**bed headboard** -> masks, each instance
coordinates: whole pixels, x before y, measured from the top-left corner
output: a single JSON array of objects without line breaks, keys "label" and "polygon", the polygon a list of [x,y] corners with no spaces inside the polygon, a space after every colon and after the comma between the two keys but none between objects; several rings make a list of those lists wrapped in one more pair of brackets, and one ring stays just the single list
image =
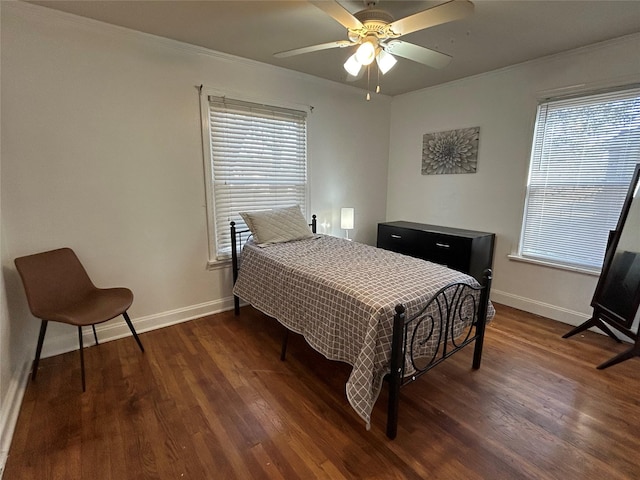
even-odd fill
[{"label": "bed headboard", "polygon": [[[241,250],[243,243],[247,241],[252,235],[250,229],[237,230],[235,226],[235,221],[230,221],[231,241],[232,266],[233,278],[233,283],[234,285],[237,279],[239,266],[238,265],[238,251]],[[312,233],[317,233],[317,217],[313,213],[310,225]],[[234,311],[237,316],[239,313],[239,298],[234,295]],[[243,240],[243,234],[248,234]]]}]

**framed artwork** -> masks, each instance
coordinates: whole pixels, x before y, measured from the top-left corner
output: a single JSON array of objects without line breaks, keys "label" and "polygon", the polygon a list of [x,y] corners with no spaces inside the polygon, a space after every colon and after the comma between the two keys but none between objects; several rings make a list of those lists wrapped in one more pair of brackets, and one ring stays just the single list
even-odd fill
[{"label": "framed artwork", "polygon": [[444,174],[475,173],[477,169],[477,159],[480,127],[469,128],[423,134],[422,167],[421,171],[423,175]]}]

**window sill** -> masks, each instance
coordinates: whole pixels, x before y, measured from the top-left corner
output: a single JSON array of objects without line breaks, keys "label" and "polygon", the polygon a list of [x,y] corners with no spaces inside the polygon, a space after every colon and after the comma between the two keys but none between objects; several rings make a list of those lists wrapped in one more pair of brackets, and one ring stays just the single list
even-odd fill
[{"label": "window sill", "polygon": [[216,270],[231,267],[232,261],[231,263],[231,259],[227,259],[223,260],[219,260],[209,261],[208,260],[206,269],[210,271],[212,270]]},{"label": "window sill", "polygon": [[566,265],[543,260],[525,257],[515,254],[511,254],[507,256],[510,260],[542,266],[557,269],[569,271],[592,276],[599,276],[602,271],[599,269],[593,269],[585,267]]}]

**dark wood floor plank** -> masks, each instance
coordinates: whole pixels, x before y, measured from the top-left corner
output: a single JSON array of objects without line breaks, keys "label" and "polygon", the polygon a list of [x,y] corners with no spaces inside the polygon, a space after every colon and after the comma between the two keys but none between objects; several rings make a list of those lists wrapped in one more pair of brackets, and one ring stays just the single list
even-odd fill
[{"label": "dark wood floor plank", "polygon": [[640,479],[637,457],[640,445],[640,359],[633,359],[600,372],[594,367],[627,347],[590,331],[570,339],[560,338],[570,327],[497,304],[497,315],[488,329],[481,369],[471,370],[472,349],[461,352],[402,390],[398,437],[390,442],[385,435],[387,390],[385,386],[373,412],[370,432],[347,402],[344,386],[350,371],[349,365],[330,361],[311,349],[300,335],[291,335],[286,362],[279,361],[282,326],[249,307],[243,308],[239,318],[228,312],[142,334],[146,353],[141,353],[131,337],[86,348],[87,392],[81,393],[78,351],[42,360],[37,380],[28,384],[3,479],[165,479],[170,478],[279,479],[501,479],[626,480]]}]

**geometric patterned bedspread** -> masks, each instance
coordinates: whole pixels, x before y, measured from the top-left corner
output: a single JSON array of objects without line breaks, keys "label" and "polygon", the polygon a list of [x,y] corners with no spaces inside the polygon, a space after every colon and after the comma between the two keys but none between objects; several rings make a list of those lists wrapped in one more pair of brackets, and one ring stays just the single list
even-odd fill
[{"label": "geometric patterned bedspread", "polygon": [[[241,258],[241,265],[233,293],[296,333],[302,334],[310,346],[329,359],[346,362],[353,367],[346,385],[347,400],[369,427],[371,412],[380,392],[384,377],[389,371],[394,307],[399,303],[404,303],[409,317],[427,302],[439,289],[452,282],[462,282],[479,285],[475,278],[440,265],[389,251],[331,236],[317,235],[313,238],[259,247],[249,241],[244,247]],[[489,305],[488,320],[494,316],[493,306]]]}]

